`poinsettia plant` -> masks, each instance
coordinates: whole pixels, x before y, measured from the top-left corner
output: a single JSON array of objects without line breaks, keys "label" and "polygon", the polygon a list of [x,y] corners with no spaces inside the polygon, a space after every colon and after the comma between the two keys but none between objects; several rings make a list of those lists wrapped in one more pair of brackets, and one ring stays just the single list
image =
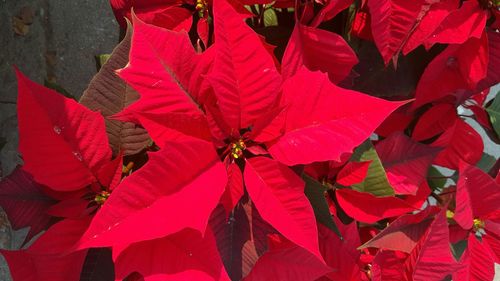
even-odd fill
[{"label": "poinsettia plant", "polygon": [[[494,280],[494,263],[500,263],[500,180],[498,155],[486,155],[483,139],[500,145],[500,98],[490,89],[499,83],[500,14],[498,1],[468,0],[381,0],[273,1],[253,0],[142,1],[112,0],[111,4],[124,36],[77,102],[29,80],[17,68],[18,88],[19,152],[25,164],[0,182],[0,202],[15,229],[31,227],[22,250],[0,250],[7,262],[14,281],[37,280],[433,280]],[[481,126],[486,133],[482,135],[475,130]]]}]

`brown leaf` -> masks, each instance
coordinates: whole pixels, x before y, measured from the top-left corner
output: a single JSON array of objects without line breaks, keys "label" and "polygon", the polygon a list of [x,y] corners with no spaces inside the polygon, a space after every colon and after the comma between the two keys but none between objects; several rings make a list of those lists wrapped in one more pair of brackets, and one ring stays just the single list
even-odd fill
[{"label": "brown leaf", "polygon": [[[121,111],[139,97],[138,93],[132,89],[120,78],[115,74],[115,70],[125,67],[128,62],[131,41],[132,31],[130,26],[123,40],[113,51],[110,57],[100,70],[94,77],[80,99],[80,103],[93,110],[100,111],[106,117],[113,115]],[[150,140],[149,136],[143,128],[132,123],[118,121],[106,118],[106,128],[108,134],[109,142],[114,154],[117,154],[120,149],[127,155],[138,153],[147,146]]]},{"label": "brown leaf", "polygon": [[29,31],[29,26],[25,24],[21,18],[17,17],[13,17],[12,19],[12,23],[14,32],[18,35],[25,36]]}]

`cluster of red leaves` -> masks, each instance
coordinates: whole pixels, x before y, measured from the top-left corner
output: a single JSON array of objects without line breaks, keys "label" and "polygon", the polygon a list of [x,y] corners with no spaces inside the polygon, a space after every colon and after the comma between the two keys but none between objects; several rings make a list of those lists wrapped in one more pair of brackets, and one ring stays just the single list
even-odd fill
[{"label": "cluster of red leaves", "polygon": [[[281,60],[276,58],[274,47],[246,23],[256,21],[258,26],[267,1],[122,1],[111,1],[116,17],[128,33],[87,89],[80,104],[28,80],[18,71],[19,149],[25,164],[0,183],[0,203],[16,228],[31,227],[28,239],[46,229],[31,246],[15,251],[2,250],[15,281],[54,280],[100,280],[98,271],[109,263],[89,262],[92,248],[111,248],[114,280],[445,280],[493,280],[495,262],[500,263],[500,182],[498,163],[479,169],[484,147],[481,136],[457,114],[457,106],[466,107],[496,142],[498,138],[486,101],[489,87],[500,82],[499,59],[498,6],[474,0],[387,0],[304,2],[276,1],[274,8],[295,8],[295,22]],[[432,54],[415,87],[390,101],[354,90],[358,81],[367,81],[361,71],[354,71],[361,48],[350,46],[340,35],[320,27],[340,18],[351,15],[347,34],[366,45],[373,41],[386,68],[398,71],[399,61],[417,51]],[[439,176],[436,165],[456,171],[452,177]],[[256,4],[258,16],[243,7]],[[140,99],[130,98],[136,90]]]}]

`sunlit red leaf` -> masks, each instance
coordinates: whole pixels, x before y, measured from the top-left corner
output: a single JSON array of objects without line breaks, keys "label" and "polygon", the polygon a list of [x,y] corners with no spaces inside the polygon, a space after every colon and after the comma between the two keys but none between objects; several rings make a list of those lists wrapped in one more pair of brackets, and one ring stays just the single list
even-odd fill
[{"label": "sunlit red leaf", "polygon": [[268,149],[274,158],[287,165],[306,164],[314,162],[331,160],[340,161],[343,155],[352,153],[353,149],[367,139],[380,123],[393,111],[403,104],[403,102],[390,102],[338,87],[330,82],[325,74],[318,72],[312,72],[302,67],[297,74],[286,81],[283,87],[284,103],[287,106],[285,132],[276,142],[272,142]]},{"label": "sunlit red leaf", "polygon": [[462,7],[452,12],[442,21],[440,25],[426,41],[426,47],[429,48],[435,43],[454,44],[461,44],[465,42],[470,38],[480,38],[485,27],[488,16],[487,10],[481,8],[478,1],[463,1]]},{"label": "sunlit red leaf", "polygon": [[18,146],[24,161],[24,169],[30,173],[36,181],[58,191],[73,191],[84,187],[96,181],[96,174],[103,164],[111,159],[111,151],[107,145],[108,141],[105,129],[104,119],[100,113],[91,111],[73,100],[31,81],[20,72],[16,70],[18,79],[18,116],[20,141]]},{"label": "sunlit red leaf", "polygon": [[283,58],[282,67],[282,74],[284,79],[291,77],[303,66],[313,71],[319,70],[328,74],[332,82],[339,82],[343,79],[350,73],[353,66],[359,62],[355,53],[341,36],[328,31],[310,27],[297,23],[289,41]]},{"label": "sunlit red leaf", "polygon": [[225,168],[216,155],[211,143],[195,140],[187,140],[177,143],[166,143],[163,149],[158,152],[150,154],[149,161],[145,166],[128,177],[114,190],[109,198],[96,215],[89,229],[80,242],[79,247],[105,246],[118,245],[162,237],[189,227],[197,230],[203,233],[207,225],[210,214],[218,203],[227,181]]},{"label": "sunlit red leaf", "polygon": [[260,257],[250,273],[244,280],[247,281],[256,281],[265,279],[276,280],[294,280],[301,281],[314,280],[332,271],[331,269],[311,253],[291,242],[279,234],[269,235],[269,251]]},{"label": "sunlit red leaf", "polygon": [[230,280],[220,259],[214,237],[211,231],[207,230],[203,236],[197,231],[191,229],[187,229],[161,238],[132,244],[127,247],[114,249],[114,257],[116,268],[116,274],[117,280],[122,280],[133,272],[138,272],[143,276],[145,281],[156,280],[196,280],[217,281]]},{"label": "sunlit red leaf", "polygon": [[416,91],[416,99],[413,105],[415,108],[427,103],[435,101],[448,95],[454,96],[459,99],[460,91],[475,89],[478,82],[486,77],[488,65],[488,39],[485,31],[480,38],[471,38],[462,44],[451,44],[430,63],[426,68],[419,81]]},{"label": "sunlit red leaf", "polygon": [[274,160],[260,156],[247,159],[244,174],[245,184],[249,195],[263,219],[270,223],[277,230],[288,239],[299,246],[305,249],[322,261],[321,253],[319,253],[317,228],[313,210],[308,200],[304,194],[304,182],[294,172],[284,165]]},{"label": "sunlit red leaf", "polygon": [[225,0],[214,0],[214,22],[216,49],[214,64],[208,78],[215,91],[220,109],[226,121],[232,129],[237,130],[251,126],[276,105],[281,79],[271,55],[264,46],[259,36],[243,21],[244,17],[240,14]]}]

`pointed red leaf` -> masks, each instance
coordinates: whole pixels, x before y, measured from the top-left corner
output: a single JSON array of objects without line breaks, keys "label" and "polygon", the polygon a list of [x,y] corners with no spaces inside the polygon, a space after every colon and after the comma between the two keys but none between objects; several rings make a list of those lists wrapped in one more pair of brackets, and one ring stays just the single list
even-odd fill
[{"label": "pointed red leaf", "polygon": [[396,132],[377,144],[375,148],[385,169],[388,179],[396,194],[410,194],[415,195],[419,186],[426,180],[427,172],[431,165],[439,150],[437,149],[414,141],[401,132]]},{"label": "pointed red leaf", "polygon": [[500,33],[490,30],[487,31],[488,41],[489,60],[488,64],[486,77],[478,83],[477,87],[475,92],[480,92],[489,88],[499,83],[500,79],[500,71],[498,67],[500,64]]},{"label": "pointed red leaf", "polygon": [[396,62],[398,56],[410,35],[419,25],[422,19],[429,11],[432,4],[428,1],[422,0],[409,1],[401,0],[369,0],[368,5],[371,17],[371,24],[373,37],[376,45],[383,58],[386,65],[392,60]]},{"label": "pointed red leaf", "polygon": [[471,281],[494,280],[495,270],[494,258],[488,247],[484,241],[481,242],[471,233],[468,238],[468,242],[467,247],[462,255],[460,262],[463,266],[463,268],[453,274],[453,280],[460,281]]},{"label": "pointed red leaf", "polygon": [[30,173],[36,181],[58,191],[70,191],[80,189],[96,181],[96,173],[111,157],[111,151],[107,144],[108,140],[103,117],[100,113],[91,111],[71,99],[31,81],[16,69],[18,80],[18,111],[19,133],[19,148],[24,161],[24,169]]},{"label": "pointed red leaf", "polygon": [[213,68],[208,78],[214,88],[220,110],[223,114],[224,118],[232,129],[237,130],[251,126],[275,105],[281,81],[280,75],[276,69],[272,56],[264,46],[260,38],[250,27],[245,24],[243,15],[239,14],[226,0],[214,0],[214,26],[216,55]]},{"label": "pointed red leaf", "polygon": [[404,280],[405,276],[404,267],[404,263],[407,257],[407,254],[401,252],[393,251],[379,251],[375,257],[372,263],[371,273],[372,275],[372,281],[397,281]]},{"label": "pointed red leaf", "polygon": [[458,95],[461,90],[473,90],[479,81],[486,77],[488,64],[488,41],[485,31],[480,38],[472,38],[461,44],[451,44],[445,50],[432,60],[426,68],[418,83],[416,91],[416,99],[413,105],[414,109],[422,105],[438,100],[448,95]]},{"label": "pointed red leaf", "polygon": [[117,280],[122,280],[133,272],[138,272],[143,276],[145,281],[156,280],[176,280],[180,281],[184,280],[217,281],[230,280],[220,259],[214,237],[211,231],[208,229],[203,236],[197,231],[190,229],[186,229],[182,231],[162,238],[132,244],[127,247],[114,249],[114,257],[116,268],[116,274]]},{"label": "pointed red leaf", "polygon": [[449,238],[449,234],[446,216],[446,206],[436,216],[434,220],[431,224],[427,233],[419,242],[410,255],[405,264],[409,280],[423,281],[432,280],[441,280],[461,267],[458,264],[455,260],[450,250]]},{"label": "pointed red leaf", "polygon": [[[130,61],[126,68],[119,71],[119,75],[140,94],[140,98],[118,115],[122,119],[130,115],[142,122],[153,120],[168,128],[172,128],[189,135],[207,137],[208,130],[204,115],[195,98],[200,94],[199,81],[200,72],[207,71],[205,63],[200,63],[201,59],[195,52],[185,32],[179,33],[170,31],[146,24],[135,18],[130,55]],[[147,128],[149,133],[157,135],[157,130],[153,128]]]},{"label": "pointed red leaf", "polygon": [[412,138],[417,141],[425,140],[435,136],[445,131],[454,124],[455,121],[458,117],[456,113],[456,109],[454,105],[446,103],[441,103],[433,106],[421,116],[416,125],[412,133]]},{"label": "pointed red leaf", "polygon": [[352,0],[328,0],[324,6],[319,12],[316,16],[311,24],[312,27],[318,27],[322,22],[327,21],[333,18],[342,11],[348,8],[354,1]]},{"label": "pointed red leaf", "polygon": [[354,275],[360,271],[359,264],[360,252],[356,249],[361,243],[356,223],[352,221],[349,225],[345,225],[339,220],[334,217],[336,226],[337,225],[342,236],[342,239],[335,233],[328,228],[318,223],[320,246],[320,250],[328,266],[332,267],[333,271],[326,276],[331,280],[355,280]]},{"label": "pointed red leaf", "polygon": [[294,172],[284,165],[270,158],[260,156],[247,159],[244,174],[246,188],[250,197],[257,208],[261,216],[283,235],[292,242],[305,249],[321,260],[322,260],[318,246],[318,236],[316,222],[313,210],[309,202],[304,193],[304,182]]},{"label": "pointed red leaf", "polygon": [[145,166],[128,177],[116,188],[94,218],[92,223],[79,245],[79,248],[118,245],[158,238],[181,230],[190,227],[203,233],[207,225],[210,214],[217,205],[226,185],[226,171],[224,166],[219,160],[211,143],[197,140],[185,140],[181,143],[168,142],[159,152],[150,154],[149,161]]},{"label": "pointed red leaf", "polygon": [[461,160],[471,164],[475,164],[481,159],[484,147],[484,146],[481,136],[469,125],[459,118],[457,118],[454,125],[451,127],[436,140],[431,146],[444,148],[438,155],[435,160],[435,164],[454,169],[458,168],[458,164]]},{"label": "pointed red leaf", "polygon": [[456,204],[454,220],[464,228],[468,229],[472,228],[473,220],[477,218],[482,219],[486,218],[488,215],[498,210],[500,203],[500,185],[494,181],[494,179],[480,169],[465,162],[461,161],[459,167],[459,179],[457,184],[456,199]]},{"label": "pointed red leaf", "polygon": [[294,244],[279,234],[269,235],[270,250],[261,256],[248,276],[243,280],[248,281],[271,280],[290,280],[303,281],[314,280],[332,271],[329,267],[312,254],[304,249]]},{"label": "pointed red leaf", "polygon": [[285,80],[292,76],[303,66],[307,67],[311,71],[320,71],[328,73],[329,77],[332,82],[340,82],[350,73],[353,66],[359,62],[355,53],[341,36],[328,31],[310,27],[297,23],[292,34],[285,51],[282,64],[282,75]]},{"label": "pointed red leaf", "polygon": [[477,1],[464,1],[461,7],[448,15],[441,24],[426,41],[426,48],[430,48],[434,43],[453,44],[461,44],[465,42],[470,38],[480,38],[485,27],[488,16],[488,11],[480,7],[479,2]]},{"label": "pointed red leaf", "polygon": [[118,22],[123,29],[126,29],[127,25],[125,19],[126,18],[131,19],[131,10],[133,9],[135,14],[136,14],[143,20],[151,24],[156,18],[161,16],[167,10],[173,6],[182,4],[183,0],[134,0],[110,0],[110,3],[116,18]]},{"label": "pointed red leaf", "polygon": [[270,234],[275,234],[276,230],[261,217],[252,201],[246,195],[236,206],[229,216],[223,206],[219,206],[213,212],[209,222],[209,226],[212,230],[217,240],[217,246],[227,272],[232,280],[239,280],[248,275],[259,258],[263,254],[268,250],[267,237]]},{"label": "pointed red leaf", "polygon": [[436,212],[436,208],[429,208],[416,214],[411,214],[400,216],[374,237],[363,245],[359,247],[361,249],[370,247],[388,250],[399,251],[407,253],[411,253],[419,241],[424,236],[432,221],[432,217]]},{"label": "pointed red leaf", "polygon": [[233,162],[233,163],[226,164],[227,168],[227,175],[228,181],[224,192],[221,198],[221,202],[225,208],[228,214],[230,213],[244,194],[243,179],[243,175],[240,168],[237,164]]},{"label": "pointed red leaf", "polygon": [[[402,49],[403,54],[406,55],[415,49],[426,41],[439,27],[443,25],[443,21],[454,11],[458,8],[459,2],[458,0],[441,0],[437,1],[432,1],[433,2],[429,9],[423,17],[418,25],[415,29],[411,31],[409,37],[404,45]],[[426,1],[430,3],[431,1]]]},{"label": "pointed red leaf", "polygon": [[408,204],[401,199],[392,196],[384,197],[377,197],[369,193],[344,188],[336,190],[336,197],[341,208],[351,217],[358,221],[369,223],[374,223],[382,219],[401,215],[415,210],[416,208]]},{"label": "pointed red leaf", "polygon": [[285,132],[278,140],[269,145],[269,151],[274,158],[287,165],[306,164],[318,161],[326,161],[330,160],[341,161],[342,155],[352,153],[353,149],[367,139],[384,119],[392,112],[404,103],[402,102],[390,102],[349,90],[338,87],[329,81],[326,75],[319,72],[312,72],[302,67],[297,74],[286,81],[283,87],[284,103],[287,106]]},{"label": "pointed red leaf", "polygon": [[0,205],[7,215],[13,229],[16,230],[29,226],[30,230],[25,240],[28,241],[35,235],[46,229],[49,225],[51,217],[46,212],[55,201],[43,193],[42,187],[34,181],[31,175],[18,166],[9,176],[3,178],[0,182]]},{"label": "pointed red leaf", "polygon": [[68,253],[71,248],[78,240],[87,227],[90,221],[89,217],[81,220],[64,220],[54,225],[36,240],[29,248],[15,251],[1,250],[0,251],[5,258],[9,266],[14,281],[27,281],[50,280],[58,281],[79,280],[80,274],[86,254],[86,250]]},{"label": "pointed red leaf", "polygon": [[341,169],[337,175],[336,182],[344,186],[348,186],[359,183],[363,182],[367,174],[370,165],[372,161],[365,161],[361,162],[350,162]]}]

